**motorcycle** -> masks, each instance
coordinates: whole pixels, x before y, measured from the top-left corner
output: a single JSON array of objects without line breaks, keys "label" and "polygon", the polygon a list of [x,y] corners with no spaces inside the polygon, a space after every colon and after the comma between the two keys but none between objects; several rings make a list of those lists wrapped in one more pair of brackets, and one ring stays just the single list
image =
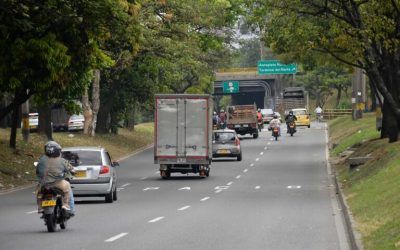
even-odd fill
[{"label": "motorcycle", "polygon": [[293,135],[296,131],[295,127],[296,127],[294,122],[290,122],[289,125],[289,132],[292,137]]},{"label": "motorcycle", "polygon": [[260,133],[264,127],[264,125],[262,121],[258,121],[258,127]]},{"label": "motorcycle", "polygon": [[273,127],[272,130],[272,136],[275,137],[275,141],[277,141],[279,136],[279,128],[277,127]]},{"label": "motorcycle", "polygon": [[43,218],[47,227],[48,232],[53,232],[57,229],[57,224],[59,224],[61,229],[66,229],[67,224],[67,220],[70,218],[70,214],[62,208],[62,198],[63,192],[59,188],[53,187],[48,188],[44,186],[41,190],[41,205],[43,209],[43,214],[42,218]]}]

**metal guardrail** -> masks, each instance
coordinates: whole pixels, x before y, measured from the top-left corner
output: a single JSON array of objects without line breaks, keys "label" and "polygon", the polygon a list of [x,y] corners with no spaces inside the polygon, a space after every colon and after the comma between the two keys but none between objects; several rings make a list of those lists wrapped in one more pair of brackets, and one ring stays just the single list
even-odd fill
[{"label": "metal guardrail", "polygon": [[324,109],[322,113],[323,119],[324,119],[328,120],[333,119],[340,116],[351,115],[352,115],[352,109]]}]

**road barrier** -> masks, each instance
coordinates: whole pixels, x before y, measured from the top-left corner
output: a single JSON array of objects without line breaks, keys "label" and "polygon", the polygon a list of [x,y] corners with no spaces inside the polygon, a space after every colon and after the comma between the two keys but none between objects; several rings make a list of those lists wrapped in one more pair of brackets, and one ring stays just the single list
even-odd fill
[{"label": "road barrier", "polygon": [[348,115],[352,115],[352,109],[324,109],[322,113],[323,119],[328,120],[333,119],[337,117]]}]

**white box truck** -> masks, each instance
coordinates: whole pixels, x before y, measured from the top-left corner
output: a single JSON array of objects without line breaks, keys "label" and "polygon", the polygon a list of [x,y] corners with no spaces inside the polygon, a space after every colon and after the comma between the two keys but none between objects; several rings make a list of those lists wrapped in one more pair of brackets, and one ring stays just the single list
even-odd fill
[{"label": "white box truck", "polygon": [[172,94],[159,94],[155,96],[155,124],[154,163],[160,165],[160,174],[163,179],[169,178],[172,173],[180,173],[184,174],[191,173],[199,174],[203,178],[209,175],[212,158],[212,113],[213,105],[211,95]]}]

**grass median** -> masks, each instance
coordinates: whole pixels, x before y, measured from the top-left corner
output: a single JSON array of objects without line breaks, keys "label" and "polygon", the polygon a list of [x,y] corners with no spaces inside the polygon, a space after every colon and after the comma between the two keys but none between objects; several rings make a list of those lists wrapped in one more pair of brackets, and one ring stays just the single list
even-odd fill
[{"label": "grass median", "polygon": [[[43,147],[47,140],[36,133],[31,133],[28,144],[24,142],[20,131],[18,131],[17,142],[17,151],[8,147],[10,131],[9,129],[0,129],[0,192],[14,188],[30,184],[35,181],[35,168],[33,164],[43,152]],[[53,139],[59,143],[62,147],[79,146],[101,146],[107,149],[115,160],[148,146],[153,143],[153,131],[154,127],[153,123],[136,124],[134,131],[124,129],[120,129],[118,135],[111,134],[99,135],[92,137],[84,135],[80,132],[73,133],[65,132],[53,133]]]},{"label": "grass median", "polygon": [[[387,139],[379,139],[380,134],[375,129],[375,114],[365,114],[363,119],[352,121],[350,117],[337,118],[329,123],[330,139],[330,143],[334,146],[330,153],[335,165],[341,185],[346,196],[346,200],[357,223],[357,230],[360,232],[365,249],[400,249],[400,142],[392,143],[389,144]],[[362,157],[367,156],[372,157],[365,164],[352,168],[350,168],[346,157]],[[345,150],[354,152],[350,156],[346,156],[342,154]]]}]

